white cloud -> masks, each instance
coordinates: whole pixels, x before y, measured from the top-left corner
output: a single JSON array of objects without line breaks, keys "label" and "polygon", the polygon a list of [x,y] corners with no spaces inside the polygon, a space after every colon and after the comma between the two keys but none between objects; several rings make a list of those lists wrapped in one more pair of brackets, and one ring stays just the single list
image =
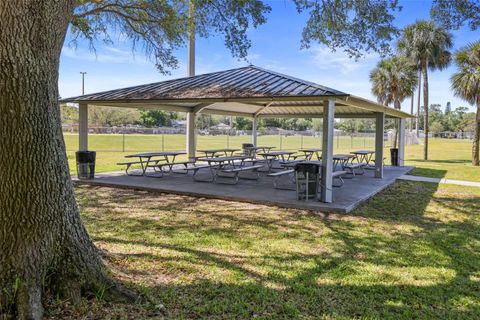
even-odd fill
[{"label": "white cloud", "polygon": [[348,74],[359,69],[363,67],[370,62],[370,63],[378,59],[378,55],[374,54],[369,54],[357,60],[350,58],[344,51],[339,50],[332,52],[328,47],[317,45],[311,47],[305,51],[300,51],[303,53],[307,53],[309,61],[319,68],[323,70],[339,70],[343,74]]},{"label": "white cloud", "polygon": [[87,50],[79,48],[75,49],[65,45],[62,51],[62,56],[73,59],[83,61],[93,62],[112,63],[119,64],[126,63],[130,63],[140,65],[153,65],[147,58],[142,55],[141,54],[141,58],[137,59],[133,52],[120,49],[112,47],[103,47],[97,51]]},{"label": "white cloud", "polygon": [[251,53],[247,55],[246,59],[251,62],[258,60],[261,58],[261,55],[257,53]]}]

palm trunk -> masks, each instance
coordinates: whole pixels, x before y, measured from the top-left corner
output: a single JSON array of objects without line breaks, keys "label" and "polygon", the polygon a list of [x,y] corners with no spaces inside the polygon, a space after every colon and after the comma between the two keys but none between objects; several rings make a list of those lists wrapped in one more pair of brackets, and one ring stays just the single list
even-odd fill
[{"label": "palm trunk", "polygon": [[415,118],[416,124],[416,134],[418,138],[419,136],[419,118],[420,114],[421,96],[421,80],[422,76],[421,71],[419,71],[418,84],[418,92],[417,103],[417,107],[416,120]]},{"label": "palm trunk", "polygon": [[[0,309],[8,305],[16,309],[18,319],[41,319],[43,313],[42,302],[42,287],[78,302],[82,289],[91,289],[108,281],[101,257],[89,237],[81,221],[70,177],[61,126],[60,113],[58,105],[58,77],[59,59],[68,25],[73,13],[76,0],[62,1],[51,0],[37,1],[2,1],[0,6],[0,144]],[[15,282],[20,284],[16,296],[9,292]],[[48,270],[49,283],[42,283]],[[9,297],[15,296],[15,300],[9,302]]]},{"label": "palm trunk", "polygon": [[[399,134],[398,136],[399,128],[399,123],[395,118],[394,127],[395,133],[394,135],[393,148],[397,148],[397,147],[399,143]],[[401,108],[401,104],[398,98],[394,97],[394,108],[398,110],[402,109]]]},{"label": "palm trunk", "polygon": [[[413,116],[414,110],[414,91],[412,92],[411,101],[411,113]],[[409,128],[410,132],[413,132],[413,124],[414,120],[412,117],[409,122],[410,123]]]},{"label": "palm trunk", "polygon": [[424,151],[423,158],[424,160],[428,160],[428,143],[429,125],[428,121],[429,119],[428,88],[428,58],[423,69],[423,75],[424,79],[423,90],[424,98],[423,96],[424,106],[424,132],[425,136],[424,145]]},{"label": "palm trunk", "polygon": [[479,166],[480,164],[479,156],[480,134],[480,96],[477,100],[476,120],[475,125],[475,130],[472,147],[472,165],[475,166]]},{"label": "palm trunk", "polygon": [[395,118],[394,123],[394,131],[393,146],[391,147],[396,148],[397,148],[398,134],[398,124]]}]

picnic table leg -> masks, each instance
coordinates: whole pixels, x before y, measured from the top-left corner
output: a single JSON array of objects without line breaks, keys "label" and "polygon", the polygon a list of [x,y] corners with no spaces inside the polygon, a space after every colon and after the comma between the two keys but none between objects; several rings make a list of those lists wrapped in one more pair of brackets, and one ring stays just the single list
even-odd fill
[{"label": "picnic table leg", "polygon": [[142,169],[142,175],[145,175],[147,167],[148,167],[150,158],[148,156],[147,158],[146,165],[144,162],[143,157],[139,157],[140,159],[140,161]]},{"label": "picnic table leg", "polygon": [[[168,167],[168,171],[163,171],[163,166],[160,170],[162,171],[163,174],[163,172],[167,173],[172,171],[173,166],[172,165],[168,165],[170,163],[169,159],[167,155],[163,155],[164,159],[162,160],[164,160]],[[174,160],[173,161],[174,163]],[[157,162],[158,164],[158,161]]]},{"label": "picnic table leg", "polygon": [[215,184],[217,181],[218,176],[219,178],[219,173],[222,169],[223,171],[224,165],[225,167],[224,163],[219,163],[218,166],[214,172],[213,181]]},{"label": "picnic table leg", "polygon": [[362,163],[361,162],[362,159],[363,161],[363,156],[361,153],[358,157],[356,154],[356,158],[355,158],[358,164]]},{"label": "picnic table leg", "polygon": [[371,165],[370,164],[372,160],[373,154],[374,153],[370,153],[367,160],[367,166],[370,167]]},{"label": "picnic table leg", "polygon": [[367,154],[363,154],[361,158],[361,163],[364,162],[368,165],[368,163]]},{"label": "picnic table leg", "polygon": [[275,161],[277,157],[270,157],[269,162],[269,173],[271,173],[273,168],[274,162]]}]

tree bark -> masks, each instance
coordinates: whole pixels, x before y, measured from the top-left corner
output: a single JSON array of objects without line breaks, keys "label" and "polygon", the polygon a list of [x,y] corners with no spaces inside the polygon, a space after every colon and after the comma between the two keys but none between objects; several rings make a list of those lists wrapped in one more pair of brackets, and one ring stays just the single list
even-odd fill
[{"label": "tree bark", "polygon": [[[102,260],[81,221],[70,177],[62,132],[58,100],[58,79],[59,59],[65,36],[76,0],[1,0],[0,5],[0,210],[0,307],[13,309],[18,319],[41,319],[43,313],[42,302],[42,292],[45,287],[62,296],[78,302],[81,290],[87,290],[110,283]],[[12,310],[0,310],[5,313]]]},{"label": "tree bark", "polygon": [[423,92],[424,98],[423,96],[424,104],[424,134],[425,134],[423,158],[424,160],[428,160],[428,143],[429,125],[428,121],[429,117],[429,107],[428,103],[429,98],[428,94],[428,58],[423,68],[423,76],[424,80],[423,87]]},{"label": "tree bark", "polygon": [[472,146],[472,165],[475,166],[479,166],[480,164],[479,154],[480,144],[480,96],[479,96],[476,103],[477,107],[476,114],[475,129]]}]

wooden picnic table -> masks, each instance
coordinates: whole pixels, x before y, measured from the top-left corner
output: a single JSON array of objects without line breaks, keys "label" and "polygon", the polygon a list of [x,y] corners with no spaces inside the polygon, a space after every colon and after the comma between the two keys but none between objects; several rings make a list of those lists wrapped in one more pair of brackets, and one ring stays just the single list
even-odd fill
[{"label": "wooden picnic table", "polygon": [[272,151],[270,152],[258,153],[258,155],[263,156],[268,167],[268,172],[271,172],[273,165],[274,161],[280,159],[283,161],[290,160],[291,155],[295,154],[297,152],[291,151]]},{"label": "wooden picnic table", "polygon": [[354,151],[350,152],[350,153],[355,155],[357,159],[358,163],[365,163],[367,167],[370,167],[371,166],[370,162],[372,161],[373,153],[374,155],[375,151],[367,150],[356,150],[358,151]]},{"label": "wooden picnic table", "polygon": [[209,149],[199,150],[197,151],[205,154],[205,158],[211,157],[215,157],[217,153],[224,153],[226,157],[228,156],[233,156],[233,153],[241,150],[239,149],[227,148],[224,148],[220,149]]},{"label": "wooden picnic table", "polygon": [[[184,155],[187,153],[184,151],[164,151],[160,152],[140,153],[135,154],[127,155],[126,154],[125,158],[138,158],[142,169],[142,175],[144,175],[147,169],[151,162],[153,162],[156,164],[161,161],[165,161],[167,163],[174,163],[177,156],[180,155]],[[157,159],[152,160],[152,158],[161,158]]]},{"label": "wooden picnic table", "polygon": [[304,153],[306,160],[311,160],[314,154],[316,155],[317,160],[321,161],[321,157],[320,153],[322,150],[323,149],[315,148],[311,148],[309,149],[300,149],[299,151]]}]

